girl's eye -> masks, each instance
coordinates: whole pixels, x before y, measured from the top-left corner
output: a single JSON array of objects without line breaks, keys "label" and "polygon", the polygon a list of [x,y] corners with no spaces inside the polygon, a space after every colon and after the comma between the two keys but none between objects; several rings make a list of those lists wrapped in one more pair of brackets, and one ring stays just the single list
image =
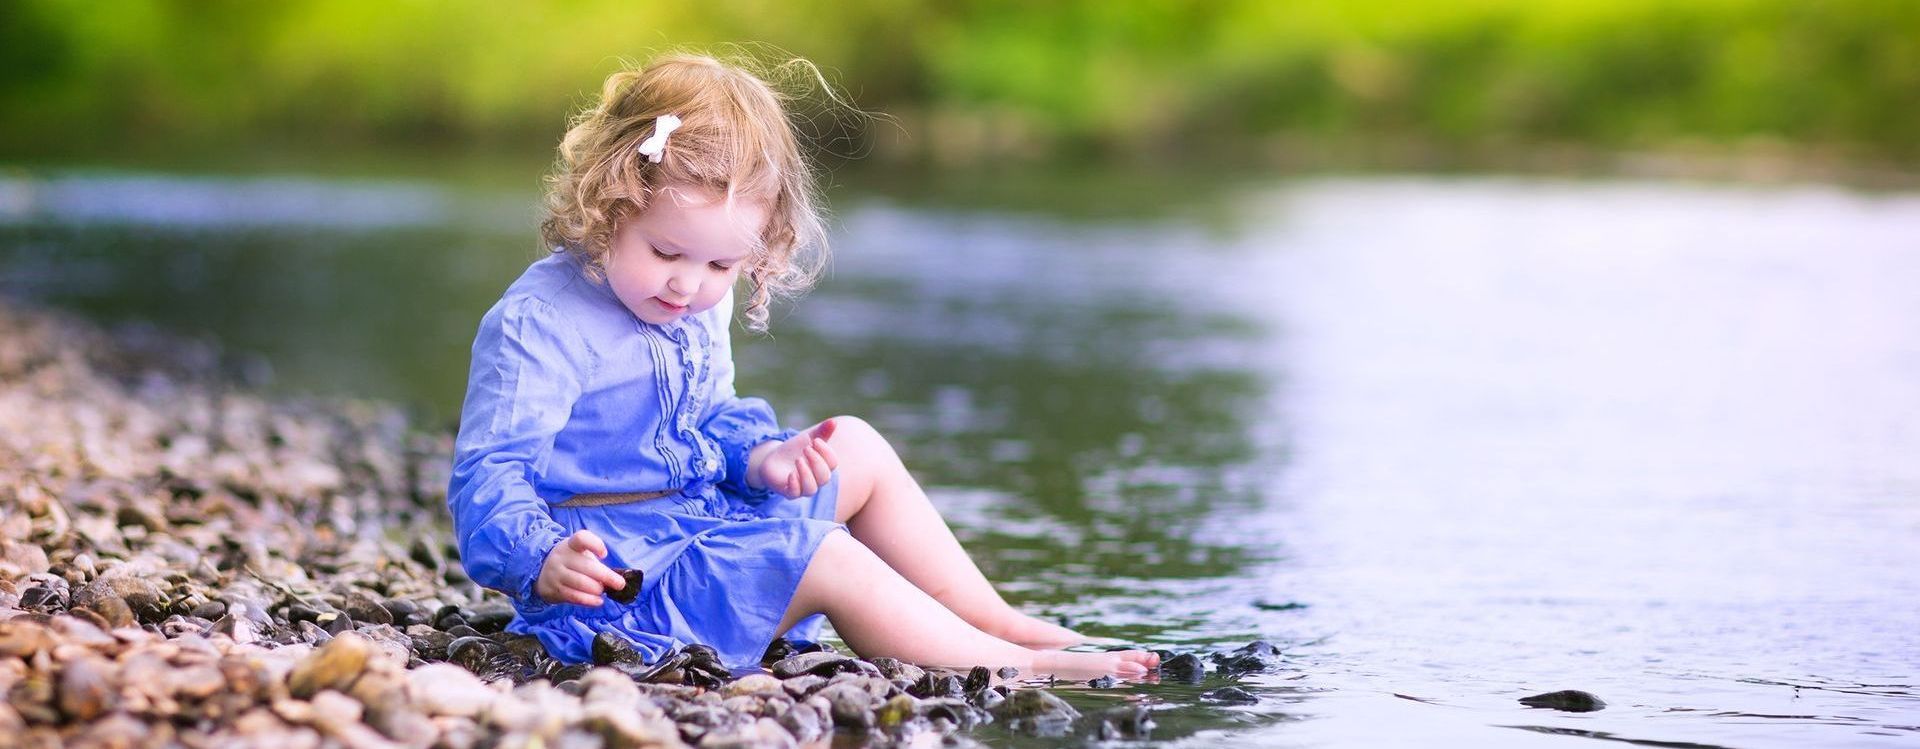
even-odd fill
[{"label": "girl's eye", "polygon": [[678,255],[669,254],[657,248],[653,248],[652,251],[656,257],[665,260],[673,260],[678,258]]},{"label": "girl's eye", "polygon": [[708,264],[716,271],[725,272],[730,270],[731,266],[716,262]]}]

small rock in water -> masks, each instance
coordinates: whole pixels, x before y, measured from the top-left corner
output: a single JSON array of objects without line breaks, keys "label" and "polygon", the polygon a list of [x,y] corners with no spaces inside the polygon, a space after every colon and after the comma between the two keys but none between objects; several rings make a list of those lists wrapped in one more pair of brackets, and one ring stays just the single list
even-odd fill
[{"label": "small rock in water", "polygon": [[1281,655],[1279,649],[1266,641],[1255,641],[1228,653],[1216,653],[1211,658],[1220,670],[1232,674],[1242,674],[1267,670],[1279,666]]},{"label": "small rock in water", "polygon": [[1088,686],[1095,689],[1109,689],[1117,686],[1118,681],[1114,676],[1103,676],[1087,681]]},{"label": "small rock in water", "polygon": [[997,671],[995,675],[1004,680],[1011,680],[1017,678],[1020,673],[1018,668],[1011,666],[1004,666]]},{"label": "small rock in water", "polygon": [[907,690],[909,694],[923,699],[934,698],[961,698],[967,694],[962,681],[956,675],[927,672]]},{"label": "small rock in water", "polygon": [[1006,697],[999,691],[993,688],[985,688],[969,694],[967,700],[970,704],[981,709],[990,710],[1005,701]]},{"label": "small rock in water", "polygon": [[1060,735],[1080,716],[1079,712],[1064,700],[1048,691],[1033,689],[1016,690],[992,712],[1007,721],[1011,729],[1040,735]]},{"label": "small rock in water", "polygon": [[875,723],[884,728],[894,728],[915,717],[918,711],[918,701],[906,694],[901,694],[895,696],[884,703],[875,714]]},{"label": "small rock in water", "polygon": [[1200,695],[1200,699],[1204,701],[1228,704],[1251,704],[1259,702],[1258,697],[1242,688],[1230,686],[1204,692]]},{"label": "small rock in water", "polygon": [[1095,731],[1094,738],[1099,741],[1142,740],[1150,737],[1150,732],[1155,724],[1152,720],[1148,709],[1137,704],[1107,711],[1101,717],[1101,721]]},{"label": "small rock in water", "polygon": [[1204,663],[1194,654],[1188,653],[1174,656],[1163,660],[1160,666],[1160,672],[1163,677],[1180,681],[1197,682],[1205,677],[1206,671]]},{"label": "small rock in water", "polygon": [[1554,709],[1571,712],[1589,712],[1603,709],[1607,704],[1592,693],[1576,690],[1562,690],[1518,699],[1520,703],[1529,707]]}]

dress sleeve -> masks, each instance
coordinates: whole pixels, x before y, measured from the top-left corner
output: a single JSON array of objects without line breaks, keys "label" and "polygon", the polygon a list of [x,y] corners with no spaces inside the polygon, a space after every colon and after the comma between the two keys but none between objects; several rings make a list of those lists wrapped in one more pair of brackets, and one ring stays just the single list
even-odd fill
[{"label": "dress sleeve", "polygon": [[753,489],[747,480],[748,458],[752,449],[767,441],[788,439],[799,432],[780,428],[771,405],[763,399],[755,397],[739,398],[735,389],[735,370],[731,354],[730,325],[733,296],[730,291],[721,304],[713,334],[712,369],[713,392],[708,402],[712,404],[702,424],[702,430],[720,446],[725,462],[725,474],[720,486],[745,499],[762,499],[772,493],[767,489]]},{"label": "dress sleeve", "polygon": [[576,331],[545,302],[533,299],[514,299],[501,302],[484,317],[474,343],[468,390],[463,407],[448,498],[462,559],[470,578],[480,584],[506,593],[527,610],[546,606],[532,591],[545,558],[566,532],[551,518],[530,479],[545,470],[557,434],[567,422],[591,369],[592,354]]}]

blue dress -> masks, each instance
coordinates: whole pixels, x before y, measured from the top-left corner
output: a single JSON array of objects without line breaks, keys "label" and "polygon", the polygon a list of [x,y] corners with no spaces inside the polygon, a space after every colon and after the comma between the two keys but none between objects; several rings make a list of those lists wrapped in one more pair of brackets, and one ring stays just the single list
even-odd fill
[{"label": "blue dress", "polygon": [[[448,496],[463,563],[473,581],[508,594],[518,611],[508,630],[537,637],[554,657],[567,662],[590,662],[593,637],[607,629],[626,637],[652,662],[680,643],[710,644],[731,669],[754,667],[772,640],[803,573],[822,540],[834,529],[838,474],[814,496],[794,499],[747,487],[747,453],[764,441],[789,438],[764,400],[736,396],[728,330],[733,295],[711,310],[664,325],[645,324],[620,303],[606,283],[589,280],[572,253],[557,251],[531,265],[482,319],[475,341]],[[546,603],[532,591],[542,564],[555,545],[582,528],[596,533],[608,547],[607,566],[645,571],[637,600],[625,605],[606,597],[601,607]],[[638,503],[577,507],[556,506],[576,494],[660,492],[675,494]],[[822,619],[815,615],[794,628],[791,636],[815,640]]]}]

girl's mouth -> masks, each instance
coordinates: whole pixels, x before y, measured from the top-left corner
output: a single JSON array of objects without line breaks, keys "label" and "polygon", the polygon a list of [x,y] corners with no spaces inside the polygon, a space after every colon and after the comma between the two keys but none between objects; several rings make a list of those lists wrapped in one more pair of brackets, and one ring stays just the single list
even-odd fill
[{"label": "girl's mouth", "polygon": [[674,305],[656,297],[652,300],[667,312],[676,314],[684,312],[689,308],[685,305]]}]

